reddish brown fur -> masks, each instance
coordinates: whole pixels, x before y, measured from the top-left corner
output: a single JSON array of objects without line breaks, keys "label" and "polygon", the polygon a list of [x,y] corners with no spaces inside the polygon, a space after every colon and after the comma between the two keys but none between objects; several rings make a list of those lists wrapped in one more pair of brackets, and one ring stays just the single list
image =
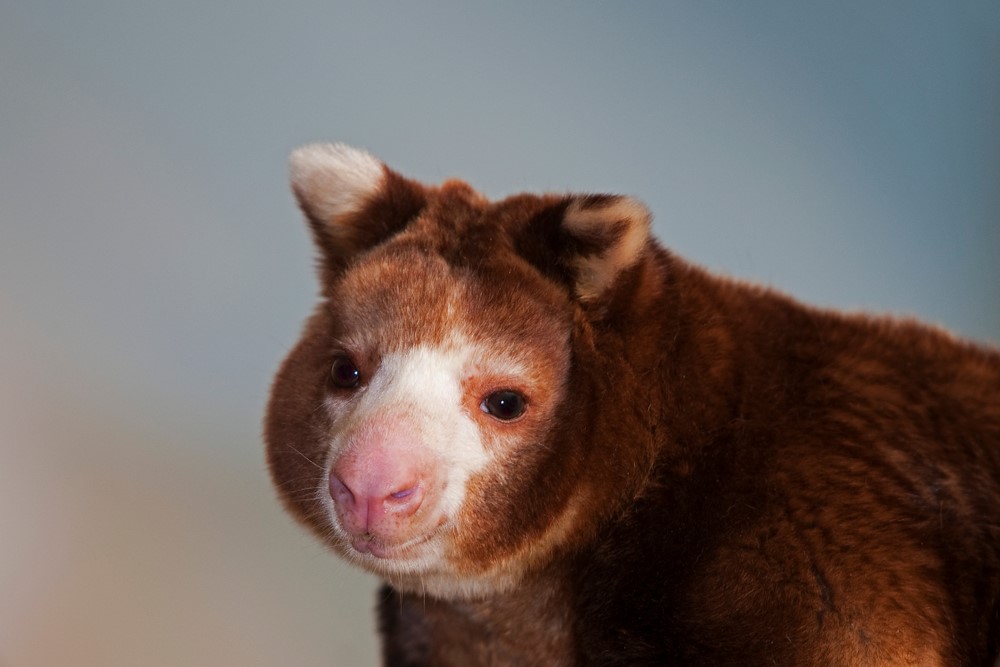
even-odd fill
[{"label": "reddish brown fur", "polygon": [[386,186],[350,223],[359,230],[345,247],[332,241],[320,219],[311,222],[322,252],[323,299],[275,381],[265,429],[271,471],[289,510],[324,538],[328,529],[315,497],[330,419],[321,409],[336,340],[361,337],[372,351],[449,334],[446,299],[456,299],[465,327],[478,342],[527,354],[543,392],[523,426],[499,425],[538,445],[501,457],[505,475],[472,478],[463,514],[475,531],[457,536],[453,553],[467,572],[486,572],[499,565],[523,573],[516,588],[473,599],[438,599],[384,589],[379,611],[387,665],[867,665],[991,665],[997,655],[1000,612],[1000,354],[916,323],[837,314],[804,306],[771,291],[712,276],[649,241],[599,298],[582,301],[574,295],[574,257],[603,252],[620,238],[629,221],[611,220],[604,235],[576,239],[560,225],[572,198],[522,195],[491,204],[462,183],[429,189],[390,173]]}]

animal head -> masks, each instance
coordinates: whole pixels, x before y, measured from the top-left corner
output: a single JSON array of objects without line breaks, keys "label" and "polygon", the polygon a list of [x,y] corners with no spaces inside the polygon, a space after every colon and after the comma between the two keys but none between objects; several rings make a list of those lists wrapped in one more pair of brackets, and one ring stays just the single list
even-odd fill
[{"label": "animal head", "polygon": [[322,299],[275,379],[265,427],[269,466],[280,495],[291,512],[342,555],[403,589],[454,597],[483,595],[510,587],[561,549],[568,549],[634,489],[651,462],[649,443],[636,436],[638,416],[632,398],[638,384],[623,348],[622,327],[642,312],[652,257],[648,210],[633,198],[604,195],[519,195],[491,202],[458,180],[430,187],[401,176],[367,153],[335,143],[298,148],[291,157],[291,184],[318,247]]}]

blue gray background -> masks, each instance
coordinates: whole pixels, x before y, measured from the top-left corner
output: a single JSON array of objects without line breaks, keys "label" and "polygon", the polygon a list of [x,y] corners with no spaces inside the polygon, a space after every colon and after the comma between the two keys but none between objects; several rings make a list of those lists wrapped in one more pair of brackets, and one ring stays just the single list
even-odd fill
[{"label": "blue gray background", "polygon": [[309,241],[286,185],[286,154],[299,143],[331,139],[364,146],[404,173],[430,182],[460,175],[492,197],[523,190],[627,192],[650,204],[661,240],[690,259],[723,272],[767,283],[821,305],[916,315],[977,339],[1000,341],[1000,6],[995,2],[509,2],[482,7],[463,3],[219,2],[107,0],[79,3],[32,0],[0,8],[0,665],[374,665],[376,658],[371,609],[374,581],[334,559],[285,516],[275,501],[263,467],[259,426],[271,375],[316,296]]}]

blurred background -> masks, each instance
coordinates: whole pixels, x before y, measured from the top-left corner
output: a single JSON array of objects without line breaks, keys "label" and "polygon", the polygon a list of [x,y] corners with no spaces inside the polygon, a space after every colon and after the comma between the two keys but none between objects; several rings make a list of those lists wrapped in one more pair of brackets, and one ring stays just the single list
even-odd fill
[{"label": "blurred background", "polygon": [[9,667],[140,665],[376,665],[372,581],[327,553],[279,509],[263,464],[260,424],[271,376],[315,299],[311,244],[286,186],[287,153],[305,141],[338,140],[365,147],[402,172],[428,182],[460,175],[492,197],[527,190],[626,192],[639,196],[654,210],[660,239],[687,258],[726,273],[772,284],[805,300],[831,306],[916,315],[983,341],[1000,341],[1000,3],[848,0],[836,3],[683,1],[618,3],[512,2],[477,8],[463,3],[223,2],[103,0],[81,3],[34,0],[0,6],[0,666]]}]

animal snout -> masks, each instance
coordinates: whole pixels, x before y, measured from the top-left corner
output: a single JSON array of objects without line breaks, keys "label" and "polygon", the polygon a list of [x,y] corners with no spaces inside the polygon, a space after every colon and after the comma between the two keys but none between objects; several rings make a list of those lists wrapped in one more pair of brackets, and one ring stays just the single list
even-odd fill
[{"label": "animal snout", "polygon": [[329,477],[329,491],[344,529],[353,536],[373,536],[387,543],[404,542],[415,529],[415,516],[424,504],[433,476],[433,469],[420,454],[419,448],[401,440],[397,433],[377,432],[352,443],[346,454],[332,467]]},{"label": "animal snout", "polygon": [[330,493],[345,520],[345,528],[354,533],[371,533],[384,532],[390,520],[404,519],[414,514],[422,504],[425,494],[424,487],[414,475],[404,474],[397,475],[391,474],[368,478],[349,468],[345,470],[334,469],[330,476]]}]

